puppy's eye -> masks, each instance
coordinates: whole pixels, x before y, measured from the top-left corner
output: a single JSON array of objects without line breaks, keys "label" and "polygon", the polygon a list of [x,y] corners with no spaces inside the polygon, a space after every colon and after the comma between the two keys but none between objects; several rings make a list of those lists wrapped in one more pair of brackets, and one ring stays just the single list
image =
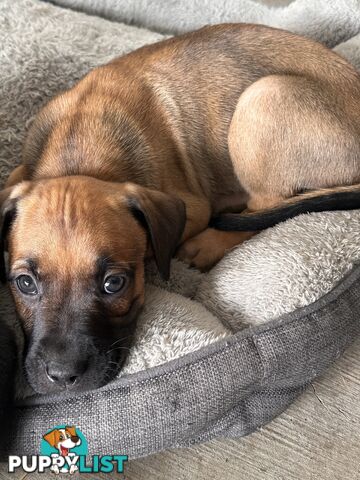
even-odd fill
[{"label": "puppy's eye", "polygon": [[118,293],[119,292],[125,287],[126,283],[126,276],[124,275],[108,275],[110,276],[106,277],[103,285],[103,289],[105,293],[110,294]]},{"label": "puppy's eye", "polygon": [[30,295],[37,295],[38,291],[37,286],[33,278],[29,275],[21,275],[16,278],[16,283],[18,288],[23,294]]}]

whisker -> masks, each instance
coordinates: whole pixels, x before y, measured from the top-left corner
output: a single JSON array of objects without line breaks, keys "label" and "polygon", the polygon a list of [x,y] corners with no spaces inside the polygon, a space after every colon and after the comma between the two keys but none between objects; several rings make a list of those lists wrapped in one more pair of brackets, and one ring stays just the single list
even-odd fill
[{"label": "whisker", "polygon": [[125,337],[122,337],[118,339],[110,345],[110,348],[115,345],[121,341],[123,341],[133,336],[134,335],[129,335]]},{"label": "whisker", "polygon": [[108,354],[116,350],[126,350],[130,351],[131,349],[127,347],[119,346],[117,347],[116,347],[112,349],[107,351],[106,354]]}]

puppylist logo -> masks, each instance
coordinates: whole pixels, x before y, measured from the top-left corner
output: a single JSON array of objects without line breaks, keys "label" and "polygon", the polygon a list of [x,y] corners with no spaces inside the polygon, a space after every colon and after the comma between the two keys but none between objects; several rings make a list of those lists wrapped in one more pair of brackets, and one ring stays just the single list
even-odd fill
[{"label": "puppylist logo", "polygon": [[63,473],[72,474],[76,472],[83,473],[110,473],[115,472],[120,473],[124,473],[124,464],[128,459],[128,455],[108,455],[102,456],[96,455],[92,456],[90,462],[87,458],[88,450],[88,444],[86,438],[76,426],[60,425],[48,431],[43,435],[40,446],[40,455],[28,456],[9,456],[9,473],[13,473],[18,469],[22,469],[24,472],[31,473],[35,472],[42,473],[50,471],[56,474]]}]

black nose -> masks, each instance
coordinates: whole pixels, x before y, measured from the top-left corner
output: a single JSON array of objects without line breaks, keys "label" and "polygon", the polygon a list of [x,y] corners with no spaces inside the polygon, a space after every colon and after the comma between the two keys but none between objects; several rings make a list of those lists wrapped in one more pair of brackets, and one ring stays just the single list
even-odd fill
[{"label": "black nose", "polygon": [[86,369],[86,363],[80,363],[66,364],[52,361],[47,364],[45,368],[46,374],[48,378],[51,382],[55,383],[59,386],[70,387],[78,383],[81,377]]}]

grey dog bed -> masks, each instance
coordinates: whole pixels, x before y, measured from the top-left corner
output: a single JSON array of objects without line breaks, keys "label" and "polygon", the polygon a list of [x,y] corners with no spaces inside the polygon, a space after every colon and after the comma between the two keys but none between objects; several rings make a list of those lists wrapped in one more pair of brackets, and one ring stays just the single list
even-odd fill
[{"label": "grey dog bed", "polygon": [[79,425],[85,436],[91,440],[89,453],[104,455],[115,452],[125,453],[133,458],[150,454],[168,447],[183,447],[218,436],[242,436],[250,433],[282,412],[307,385],[339,356],[360,331],[358,316],[360,305],[360,267],[358,267],[330,293],[311,305],[265,325],[247,329],[229,338],[161,366],[126,377],[101,389],[74,397],[35,399],[18,407],[16,412],[17,426],[16,435],[11,440],[11,449],[19,454],[35,454],[38,449],[40,432],[45,432],[51,426],[66,423]]},{"label": "grey dog bed", "polygon": [[[51,427],[64,423],[77,425],[89,440],[89,454],[125,453],[133,458],[171,447],[185,446],[219,436],[239,436],[248,434],[282,412],[304,388],[336,359],[359,333],[360,279],[360,249],[358,242],[360,227],[360,212],[338,212],[303,216],[264,232],[231,252],[208,274],[202,275],[174,261],[171,282],[161,282],[150,265],[144,312],[140,318],[136,341],[121,377],[104,388],[74,396],[40,397],[34,395],[19,401],[13,416],[16,421],[8,446],[13,454],[38,454],[41,435]],[[20,159],[21,144],[29,122],[41,105],[54,94],[70,86],[91,68],[135,48],[165,38],[160,34],[56,7],[37,0],[3,0],[0,5],[1,125],[0,175],[4,178]],[[347,39],[346,32],[356,33],[360,24],[351,12],[331,19],[335,38]],[[360,39],[355,37],[335,48],[358,66]],[[12,305],[3,291],[0,316],[15,324]],[[330,43],[325,4],[317,37],[324,31],[324,40]],[[291,20],[301,32],[304,17],[298,24],[292,16]]]}]

